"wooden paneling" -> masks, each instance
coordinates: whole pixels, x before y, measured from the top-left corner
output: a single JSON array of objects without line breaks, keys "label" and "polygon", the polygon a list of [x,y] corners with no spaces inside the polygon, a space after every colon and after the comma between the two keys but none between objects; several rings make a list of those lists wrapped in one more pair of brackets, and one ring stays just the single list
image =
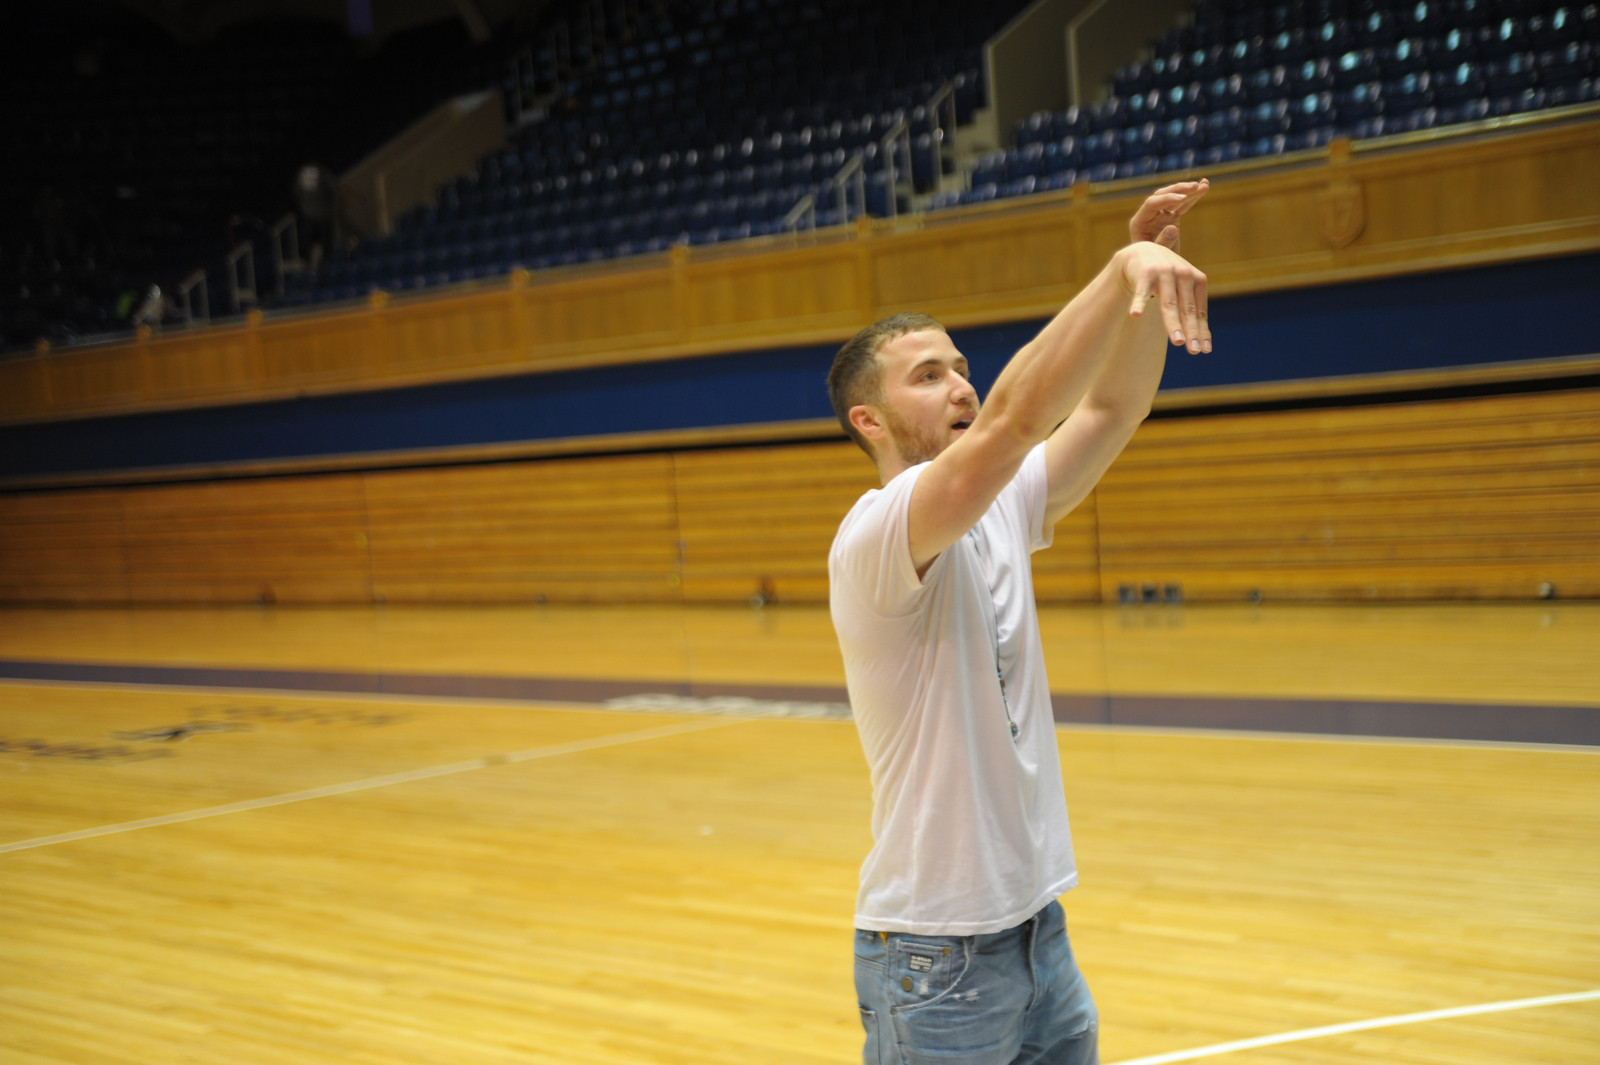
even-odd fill
[{"label": "wooden paneling", "polygon": [[566,364],[606,349],[645,353],[675,344],[681,327],[674,269],[656,257],[646,266],[620,274],[614,271],[587,276],[531,275],[536,282],[512,290],[525,325],[526,360],[535,364]]},{"label": "wooden paneling", "polygon": [[523,345],[516,304],[501,291],[406,303],[392,306],[381,316],[383,344],[388,372],[402,378],[421,371],[434,372],[446,366],[462,371],[491,366],[503,366],[519,358]]},{"label": "wooden paneling", "polygon": [[[757,594],[794,603],[826,600],[826,553],[840,518],[876,480],[870,463],[848,441],[225,482],[11,494],[0,498],[0,598],[8,601],[279,602],[744,602]],[[1287,412],[1162,418],[1146,423],[1093,495],[1057,527],[1054,547],[1035,556],[1035,590],[1043,602],[1116,601],[1121,585],[1179,584],[1189,599],[1533,598],[1547,581],[1561,597],[1600,597],[1600,389]]]},{"label": "wooden paneling", "polygon": [[113,489],[0,497],[0,601],[44,603],[127,603],[121,493]]},{"label": "wooden paneling", "polygon": [[[683,547],[683,593],[685,602],[738,602],[760,595],[781,602],[826,602],[828,591],[827,555],[839,522],[864,492],[879,485],[872,465],[853,443],[841,443],[679,454],[675,460],[679,518]],[[1053,547],[1034,556],[1035,593],[1043,600],[1060,602],[1097,600],[1099,591],[1093,497],[1058,525]]]},{"label": "wooden paneling", "polygon": [[369,602],[371,597],[360,477],[345,475],[126,489],[121,493],[129,599],[134,602],[277,602],[318,603]]},{"label": "wooden paneling", "polygon": [[1099,601],[1100,595],[1098,526],[1096,518],[1097,500],[1092,492],[1077,508],[1057,525],[1052,546],[1033,555],[1033,577],[1036,598],[1041,601],[1061,603]]},{"label": "wooden paneling", "polygon": [[678,554],[670,455],[649,455],[376,474],[366,477],[375,594],[381,602],[664,601],[678,598]]},{"label": "wooden paneling", "polygon": [[144,346],[142,356],[146,398],[153,402],[207,395],[224,397],[235,390],[239,381],[258,381],[261,376],[259,349],[260,330],[255,329],[233,329],[181,338],[185,342]]},{"label": "wooden paneling", "polygon": [[1292,598],[1528,598],[1546,581],[1562,596],[1600,596],[1600,391],[1588,390],[1334,410],[1166,420],[1147,423],[1101,484],[1098,499],[1103,592],[1109,600],[1123,584],[1180,583],[1189,599],[1283,597]]},{"label": "wooden paneling", "polygon": [[755,264],[748,255],[734,253],[688,260],[683,283],[684,303],[668,313],[682,313],[690,343],[713,344],[724,338],[748,344],[759,331],[775,338],[806,336],[819,332],[844,338],[870,320],[869,301],[861,280],[862,249],[854,243],[836,242],[784,251],[778,243]]},{"label": "wooden paneling", "polygon": [[[1123,182],[829,231],[814,237],[750,241],[746,246],[676,250],[670,255],[529,275],[347,309],[307,313],[106,347],[69,350],[0,362],[0,421],[46,420],[478,377],[841,340],[881,313],[922,307],[956,327],[1049,315],[1074,293],[1126,238],[1126,220],[1150,184]],[[1412,146],[1337,143],[1325,153],[1303,153],[1285,165],[1264,170],[1258,162],[1218,171],[1204,207],[1186,220],[1184,253],[1207,273],[1216,296],[1590,251],[1600,248],[1600,207],[1579,175],[1600,171],[1600,119],[1589,117]]]},{"label": "wooden paneling", "polygon": [[675,457],[679,520],[683,545],[683,594],[686,602],[741,601],[762,593],[781,602],[826,600],[827,593],[827,553],[839,523],[861,494],[879,485],[872,464],[852,442],[684,453]]}]

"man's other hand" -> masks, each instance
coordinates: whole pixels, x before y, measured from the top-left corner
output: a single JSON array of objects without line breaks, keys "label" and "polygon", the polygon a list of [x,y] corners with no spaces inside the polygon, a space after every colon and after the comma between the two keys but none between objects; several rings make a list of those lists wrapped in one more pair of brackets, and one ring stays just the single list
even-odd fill
[{"label": "man's other hand", "polygon": [[1132,242],[1154,242],[1174,251],[1179,249],[1179,220],[1210,188],[1207,178],[1168,185],[1157,190],[1146,199],[1128,224]]}]

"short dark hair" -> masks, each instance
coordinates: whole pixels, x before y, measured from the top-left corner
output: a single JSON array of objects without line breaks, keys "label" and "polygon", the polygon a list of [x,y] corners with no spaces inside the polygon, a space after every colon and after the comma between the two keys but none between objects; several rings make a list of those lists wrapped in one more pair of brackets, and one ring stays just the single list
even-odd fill
[{"label": "short dark hair", "polygon": [[877,461],[868,442],[850,422],[849,412],[854,406],[864,404],[881,404],[883,400],[883,382],[877,354],[886,343],[903,335],[924,330],[946,331],[942,324],[928,315],[914,312],[904,312],[880,320],[861,330],[837,352],[827,379],[829,396],[835,414],[841,425],[854,442]]}]

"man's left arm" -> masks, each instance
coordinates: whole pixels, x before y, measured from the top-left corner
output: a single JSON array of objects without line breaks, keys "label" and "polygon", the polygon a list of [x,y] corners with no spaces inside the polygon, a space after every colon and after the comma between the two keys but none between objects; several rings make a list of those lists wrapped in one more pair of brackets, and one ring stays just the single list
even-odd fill
[{"label": "man's left arm", "polygon": [[[1179,305],[1187,296],[1175,286],[1163,283],[1158,291],[1133,291],[1129,312],[1110,341],[1110,350],[1101,370],[1072,414],[1051,435],[1045,444],[1048,493],[1045,517],[1046,527],[1053,526],[1088,495],[1148,415],[1163,372],[1169,343],[1182,343],[1183,333],[1168,331],[1171,321],[1199,322],[1199,330],[1189,329],[1186,349],[1193,354],[1211,351],[1205,276],[1196,271],[1191,306]],[[1177,252],[1179,241],[1178,219],[1210,188],[1205,180],[1168,186],[1151,195],[1129,223],[1132,241],[1151,240]],[[1152,313],[1159,299],[1163,313]]]}]

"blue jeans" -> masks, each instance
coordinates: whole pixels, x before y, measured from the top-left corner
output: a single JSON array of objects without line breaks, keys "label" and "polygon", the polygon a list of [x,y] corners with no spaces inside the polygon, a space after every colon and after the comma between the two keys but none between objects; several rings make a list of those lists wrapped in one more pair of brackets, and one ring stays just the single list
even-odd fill
[{"label": "blue jeans", "polygon": [[858,930],[855,935],[855,978],[865,1035],[864,1065],[1098,1065],[1098,1021],[1096,1008],[1071,952],[1061,904],[1053,902],[1023,924],[997,933],[972,936],[931,936]]}]

